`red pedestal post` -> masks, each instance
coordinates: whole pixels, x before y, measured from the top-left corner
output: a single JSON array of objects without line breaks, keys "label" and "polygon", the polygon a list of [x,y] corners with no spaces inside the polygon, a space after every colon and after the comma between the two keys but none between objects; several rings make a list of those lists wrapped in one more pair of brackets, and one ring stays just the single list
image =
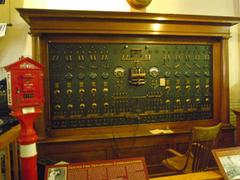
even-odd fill
[{"label": "red pedestal post", "polygon": [[7,74],[7,81],[8,107],[12,110],[11,115],[19,119],[21,126],[20,134],[18,140],[20,147],[20,152],[22,176],[23,180],[38,180],[37,171],[37,157],[36,142],[38,137],[33,127],[34,122],[41,113],[41,109],[44,103],[43,80],[43,65],[29,58],[22,57],[20,60],[16,62],[5,67]]},{"label": "red pedestal post", "polygon": [[25,180],[36,180],[38,179],[37,170],[37,157],[36,142],[38,138],[38,137],[33,127],[34,122],[40,114],[42,112],[39,110],[35,110],[35,112],[31,113],[24,114],[19,111],[14,111],[10,114],[18,118],[20,121],[21,128],[19,138],[18,136],[18,141],[20,146],[20,150],[21,168],[22,179]]}]

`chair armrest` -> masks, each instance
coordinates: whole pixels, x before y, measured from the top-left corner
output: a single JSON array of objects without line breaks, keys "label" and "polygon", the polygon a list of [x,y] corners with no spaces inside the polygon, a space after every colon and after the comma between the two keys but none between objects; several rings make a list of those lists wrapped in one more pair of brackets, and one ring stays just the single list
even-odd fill
[{"label": "chair armrest", "polygon": [[161,162],[168,168],[175,171],[181,171],[185,169],[186,165],[185,163],[181,164],[179,167],[175,167],[174,163],[175,164],[176,164],[175,160],[176,160],[179,158],[177,158],[174,160],[171,160],[172,157],[174,159],[176,157],[181,157],[178,159],[182,159],[183,158],[180,158],[185,156],[185,154],[182,154],[173,149],[168,149],[165,151],[165,155],[166,159],[165,159]]},{"label": "chair armrest", "polygon": [[167,149],[166,152],[167,157],[169,157],[169,155],[180,156],[178,157],[184,156],[184,155],[180,153],[173,149]]}]

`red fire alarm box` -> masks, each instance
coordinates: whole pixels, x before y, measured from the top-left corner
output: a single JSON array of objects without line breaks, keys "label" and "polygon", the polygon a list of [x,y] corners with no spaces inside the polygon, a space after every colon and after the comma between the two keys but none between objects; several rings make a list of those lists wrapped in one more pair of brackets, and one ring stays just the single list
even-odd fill
[{"label": "red fire alarm box", "polygon": [[44,97],[43,96],[43,66],[37,62],[29,58],[23,58],[18,61],[5,67],[7,71],[8,104],[9,106],[12,110],[21,109],[30,110],[31,112],[31,109],[26,109],[26,107],[34,107],[33,110],[38,106],[42,106]]},{"label": "red fire alarm box", "polygon": [[12,64],[5,67],[7,71],[7,84],[8,104],[12,111],[11,114],[19,119],[21,126],[21,130],[18,139],[20,146],[21,172],[24,180],[37,180],[37,159],[36,142],[38,137],[33,127],[33,124],[36,119],[41,113],[41,107],[42,109],[44,99],[43,94],[43,66],[37,62],[29,58],[21,58],[20,60]]}]

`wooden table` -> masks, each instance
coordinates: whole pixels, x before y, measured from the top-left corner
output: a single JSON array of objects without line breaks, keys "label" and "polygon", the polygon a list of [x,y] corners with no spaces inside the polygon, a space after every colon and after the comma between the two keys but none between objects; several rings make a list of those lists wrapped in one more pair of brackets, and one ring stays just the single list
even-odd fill
[{"label": "wooden table", "polygon": [[208,171],[204,172],[192,173],[176,175],[161,177],[150,178],[150,180],[223,180],[223,178],[219,171]]},{"label": "wooden table", "polygon": [[[13,179],[15,180],[19,180],[19,172],[18,159],[17,142],[16,138],[17,139],[20,129],[20,125],[18,125],[11,128],[11,129],[1,135],[0,136],[0,151],[4,151],[5,155],[4,157],[5,159],[6,178],[7,180],[11,180],[12,179],[11,174],[11,169],[13,169]],[[11,145],[12,157],[12,161],[13,163],[11,167],[11,160],[10,147]],[[0,180],[2,180],[2,172],[0,171]],[[0,169],[1,171],[1,162],[0,164]]]}]

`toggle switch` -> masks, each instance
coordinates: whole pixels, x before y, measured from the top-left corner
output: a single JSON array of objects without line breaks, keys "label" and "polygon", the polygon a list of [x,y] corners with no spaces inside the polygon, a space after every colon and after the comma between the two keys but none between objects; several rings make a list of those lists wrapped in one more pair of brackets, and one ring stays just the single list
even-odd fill
[{"label": "toggle switch", "polygon": [[104,108],[108,108],[109,107],[109,103],[107,102],[104,103]]},{"label": "toggle switch", "polygon": [[60,95],[60,91],[61,90],[58,89],[54,90],[54,94],[58,95],[59,93]]},{"label": "toggle switch", "polygon": [[57,110],[61,109],[61,105],[57,104],[56,106],[55,104],[55,109]]},{"label": "toggle switch", "polygon": [[180,90],[181,86],[179,85],[177,85],[176,88],[176,90]]},{"label": "toggle switch", "polygon": [[170,100],[168,99],[164,101],[166,102],[165,103],[169,104],[170,102]]},{"label": "toggle switch", "polygon": [[85,108],[85,104],[83,103],[81,103],[80,106],[81,109],[84,109]]},{"label": "toggle switch", "polygon": [[72,94],[72,90],[70,89],[69,89],[66,91],[68,95],[71,95]]},{"label": "toggle switch", "polygon": [[180,99],[176,99],[176,103],[180,103],[182,101]]},{"label": "toggle switch", "polygon": [[166,86],[165,89],[165,90],[169,91],[167,90],[170,90],[170,86]]},{"label": "toggle switch", "polygon": [[97,103],[92,103],[92,108],[95,109],[97,108]]},{"label": "toggle switch", "polygon": [[68,104],[67,107],[67,109],[71,110],[72,108],[73,110],[73,104]]},{"label": "toggle switch", "polygon": [[196,85],[195,88],[198,89],[200,88],[200,85]]},{"label": "toggle switch", "polygon": [[195,101],[196,103],[200,103],[200,99],[198,98],[196,98]]},{"label": "toggle switch", "polygon": [[91,91],[91,93],[96,93],[97,89],[96,88],[92,88]]},{"label": "toggle switch", "polygon": [[103,88],[103,92],[106,93],[108,93],[109,89],[107,88]]},{"label": "toggle switch", "polygon": [[85,89],[81,88],[79,90],[80,95],[81,93],[82,95],[85,91]]}]

